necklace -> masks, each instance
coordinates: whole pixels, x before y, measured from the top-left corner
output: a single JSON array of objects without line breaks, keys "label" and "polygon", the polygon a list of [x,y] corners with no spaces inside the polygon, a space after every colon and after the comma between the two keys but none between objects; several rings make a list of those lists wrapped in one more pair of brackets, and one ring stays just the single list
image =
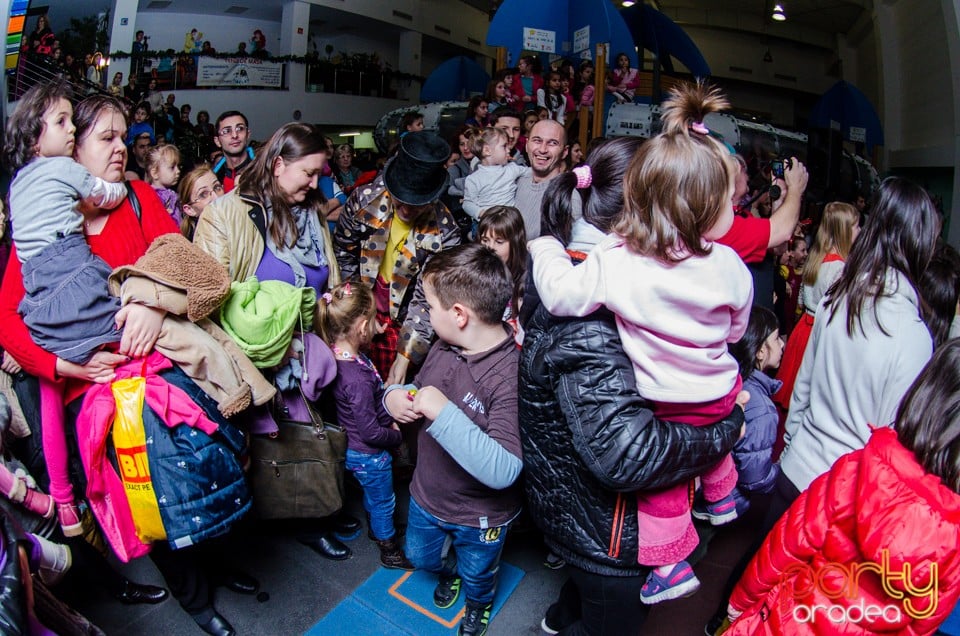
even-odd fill
[{"label": "necklace", "polygon": [[341,349],[337,345],[333,345],[332,349],[337,359],[348,360],[354,360],[361,366],[366,368],[373,372],[373,373],[382,387],[383,381],[379,373],[376,368],[368,357],[362,353],[358,353],[355,355]]}]

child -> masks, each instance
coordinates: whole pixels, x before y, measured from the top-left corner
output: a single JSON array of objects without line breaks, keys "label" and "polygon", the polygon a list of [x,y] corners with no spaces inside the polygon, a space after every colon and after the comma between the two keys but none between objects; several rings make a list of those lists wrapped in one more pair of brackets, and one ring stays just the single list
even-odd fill
[{"label": "child", "polygon": [[781,325],[786,334],[791,333],[802,309],[800,302],[803,269],[807,259],[807,244],[804,236],[794,235],[789,242],[788,248],[782,258],[782,263],[777,272],[779,288],[775,305]]},{"label": "child", "polygon": [[737,489],[734,494],[737,504],[738,515],[741,516],[749,509],[751,494],[767,494],[773,490],[780,467],[774,462],[772,453],[777,437],[779,418],[778,412],[770,397],[779,388],[780,382],[768,376],[767,372],[776,370],[780,364],[783,352],[783,341],[779,332],[776,316],[768,309],[753,305],[746,332],[738,342],[729,345],[729,352],[737,360],[744,389],[751,396],[744,410],[745,434],[737,443],[732,453],[738,472]]},{"label": "child", "polygon": [[482,96],[477,95],[471,98],[468,104],[464,125],[474,126],[482,128],[487,125],[488,112],[488,101]]},{"label": "child", "polygon": [[[115,208],[128,195],[123,183],[108,183],[94,176],[71,158],[75,144],[69,86],[61,82],[36,85],[25,93],[6,126],[5,141],[8,166],[14,176],[9,193],[11,220],[16,240],[17,255],[22,264],[25,295],[19,309],[35,343],[66,361],[84,365],[104,344],[119,342],[121,333],[115,323],[115,315],[120,308],[120,301],[109,294],[107,284],[111,269],[103,260],[93,255],[84,238],[85,221],[79,203],[107,209]],[[51,482],[51,493],[62,511],[61,524],[67,537],[80,534],[79,518],[73,505],[72,487],[54,478]],[[44,425],[44,452],[48,464],[66,463],[66,457],[54,450],[63,431]],[[62,404],[61,386],[40,379],[41,403]],[[83,307],[82,315],[76,313],[76,307]]]},{"label": "child", "polygon": [[548,78],[547,85],[537,90],[537,101],[538,107],[546,108],[547,112],[547,118],[555,120],[562,124],[564,123],[566,110],[566,99],[563,92],[560,73],[557,71],[550,71]]},{"label": "child", "polygon": [[[727,635],[804,633],[933,634],[950,613],[960,595],[957,573],[960,566],[960,538],[956,521],[960,516],[960,473],[956,459],[960,449],[960,341],[953,340],[941,347],[910,387],[900,405],[893,427],[874,428],[865,446],[839,458],[828,472],[816,478],[777,522],[732,594],[727,612],[733,623]],[[837,624],[835,616],[868,616],[876,606],[876,613],[853,624]]]},{"label": "child", "polygon": [[[625,176],[625,207],[612,235],[599,243],[582,265],[574,267],[560,242],[547,236],[530,243],[536,286],[544,305],[554,314],[584,316],[604,305],[615,314],[626,354],[632,359],[640,393],[652,401],[658,418],[701,426],[717,421],[731,412],[741,385],[736,362],[727,352],[727,343],[739,340],[746,329],[753,293],[752,277],[734,250],[714,242],[728,231],[733,221],[732,199],[738,167],[729,152],[711,137],[702,122],[705,115],[729,106],[719,92],[699,84],[674,89],[663,110],[663,133],[642,145]],[[691,594],[700,586],[685,558],[699,542],[689,516],[687,484],[638,496],[640,564],[655,566],[641,592],[641,601],[650,604]],[[718,525],[734,520],[737,514],[732,492],[737,480],[733,459],[729,456],[701,477],[706,507],[696,515]],[[590,170],[583,173],[585,186],[590,184]]]},{"label": "child", "polygon": [[526,275],[526,269],[528,256],[526,234],[522,216],[517,208],[508,206],[493,206],[485,211],[480,220],[477,233],[481,244],[493,250],[507,267],[512,279],[512,296],[502,319],[513,327],[518,346],[522,344],[523,336],[518,319]]},{"label": "child", "polygon": [[154,127],[150,122],[151,116],[151,108],[149,102],[142,102],[133,110],[133,119],[134,123],[129,127],[125,141],[126,145],[130,148],[138,136],[144,133],[149,133],[151,146],[156,143],[156,137]]},{"label": "child", "polygon": [[[402,424],[425,418],[418,435],[418,460],[412,482],[406,544],[407,555],[416,567],[440,575],[433,601],[440,609],[453,606],[462,585],[467,604],[458,634],[480,636],[486,633],[496,585],[497,568],[509,526],[520,512],[522,495],[517,482],[522,466],[519,432],[517,390],[519,355],[511,333],[501,319],[510,297],[510,281],[505,266],[490,249],[471,243],[434,254],[423,269],[423,287],[430,310],[430,320],[439,339],[433,346],[412,385],[388,387],[384,402],[389,413]],[[456,566],[442,559],[443,544],[451,539],[458,555]]]},{"label": "child", "polygon": [[337,376],[332,388],[339,423],[347,432],[346,468],[352,472],[362,486],[370,531],[380,551],[380,563],[387,568],[413,570],[400,545],[394,525],[395,497],[393,488],[390,449],[397,448],[403,440],[399,428],[383,407],[383,382],[370,360],[362,352],[370,343],[376,331],[376,306],[372,291],[365,286],[342,283],[321,296],[317,304],[317,325],[321,336],[333,350],[337,363]]},{"label": "child", "polygon": [[840,277],[847,257],[860,228],[860,217],[853,205],[833,201],[825,206],[814,243],[803,269],[802,305],[804,311],[789,337],[777,379],[783,383],[772,399],[784,410],[788,410],[795,381],[812,329],[819,303],[831,285]]},{"label": "child", "polygon": [[399,136],[402,137],[410,132],[416,132],[424,130],[424,117],[423,113],[416,111],[411,111],[403,114],[398,125]]},{"label": "child", "polygon": [[529,172],[531,168],[520,166],[510,160],[509,137],[504,131],[498,128],[486,128],[473,138],[473,152],[481,161],[475,172],[466,177],[464,184],[464,195],[463,206],[464,212],[477,221],[486,209],[495,205],[510,205],[514,201],[517,187],[516,180]]},{"label": "child", "polygon": [[180,175],[180,154],[177,147],[171,144],[163,144],[151,148],[147,155],[145,170],[146,181],[157,193],[165,208],[177,224],[181,223],[181,210],[177,193],[173,188],[177,185]]},{"label": "child", "polygon": [[561,77],[561,89],[564,99],[564,124],[568,129],[576,109],[575,101],[571,89],[572,80],[567,77]]},{"label": "child", "polygon": [[189,172],[180,182],[178,190],[178,201],[181,211],[180,231],[187,239],[192,241],[198,219],[206,206],[224,193],[223,186],[208,165],[203,165]]}]

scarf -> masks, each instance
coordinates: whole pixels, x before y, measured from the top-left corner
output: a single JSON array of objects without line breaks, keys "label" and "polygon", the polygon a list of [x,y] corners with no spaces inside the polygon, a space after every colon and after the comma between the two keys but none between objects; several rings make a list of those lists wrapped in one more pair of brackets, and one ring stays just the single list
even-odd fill
[{"label": "scarf", "polygon": [[[296,225],[297,239],[291,247],[280,247],[274,241],[272,235],[268,230],[266,237],[267,247],[276,258],[291,267],[294,275],[296,287],[304,287],[306,283],[306,276],[303,266],[318,267],[327,267],[328,263],[324,252],[324,239],[318,215],[308,209],[293,205],[291,209]],[[273,214],[271,202],[266,201],[264,207],[268,228]]]}]

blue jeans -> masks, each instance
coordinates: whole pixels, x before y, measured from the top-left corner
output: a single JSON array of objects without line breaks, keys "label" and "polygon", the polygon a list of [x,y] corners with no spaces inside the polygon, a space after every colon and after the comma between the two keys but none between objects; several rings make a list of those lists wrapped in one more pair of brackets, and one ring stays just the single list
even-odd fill
[{"label": "blue jeans", "polygon": [[[499,562],[510,523],[494,528],[483,529],[444,522],[425,511],[411,496],[405,550],[408,559],[419,569],[443,575],[458,575],[462,580],[462,586],[466,599],[477,604],[487,604],[493,601]],[[444,545],[448,540],[452,542],[457,558],[455,567],[445,566],[442,556]]]},{"label": "blue jeans", "polygon": [[392,460],[388,451],[382,451],[376,454],[369,454],[347,449],[345,467],[351,471],[360,483],[363,490],[363,506],[370,516],[370,528],[373,535],[378,540],[387,540],[395,536],[395,530],[393,517],[395,509],[395,495],[392,482]]}]

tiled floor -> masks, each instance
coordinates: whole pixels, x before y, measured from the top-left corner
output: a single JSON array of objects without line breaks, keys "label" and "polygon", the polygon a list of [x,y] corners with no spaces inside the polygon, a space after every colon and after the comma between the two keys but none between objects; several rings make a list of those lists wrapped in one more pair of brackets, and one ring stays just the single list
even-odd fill
[{"label": "tiled floor", "polygon": [[[215,605],[241,634],[303,634],[377,568],[377,554],[374,545],[364,537],[349,543],[355,556],[346,562],[331,562],[321,558],[286,534],[269,527],[253,528],[237,551],[236,564],[259,578],[270,599],[260,603],[254,598],[217,589]],[[656,606],[638,633],[646,635],[681,636],[703,634],[703,626],[715,608],[728,573],[749,542],[746,528],[757,521],[754,514],[720,530],[709,544],[706,555],[694,566],[703,586],[696,596]],[[519,586],[490,627],[489,636],[540,635],[539,625],[545,609],[552,602],[564,579],[563,570],[553,571],[541,566],[545,551],[534,532],[519,532],[509,537],[504,559],[527,572]],[[172,599],[157,606],[122,606],[97,590],[70,590],[76,597],[75,606],[109,634],[138,635],[202,634]],[[123,566],[131,577],[141,581],[163,584],[149,560]],[[632,630],[625,628],[624,635],[629,636]]]}]

